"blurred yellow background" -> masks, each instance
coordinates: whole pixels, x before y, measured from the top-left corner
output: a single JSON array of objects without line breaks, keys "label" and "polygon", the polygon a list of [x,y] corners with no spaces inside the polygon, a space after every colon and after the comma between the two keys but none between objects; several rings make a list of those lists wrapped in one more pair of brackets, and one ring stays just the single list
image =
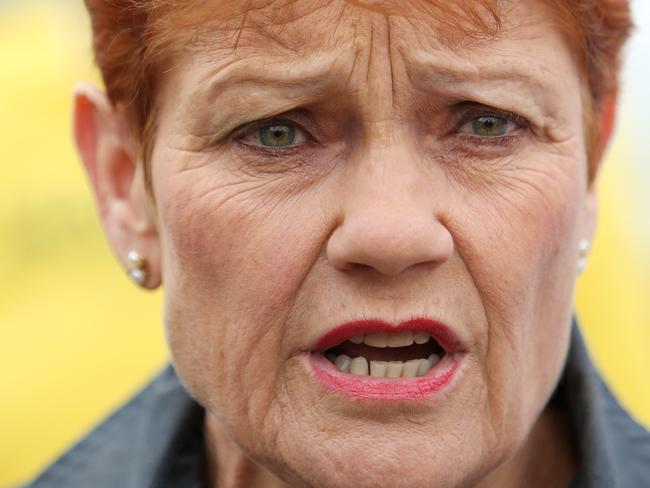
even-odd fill
[{"label": "blurred yellow background", "polygon": [[[167,355],[160,323],[161,293],[142,293],[127,281],[104,241],[70,135],[70,93],[77,80],[98,80],[92,61],[88,23],[81,0],[0,0],[0,244],[0,487],[28,479],[129,396],[165,363]],[[650,2],[634,3],[640,28],[631,50],[623,93],[623,110],[615,145],[611,148],[601,180],[601,221],[588,270],[580,280],[577,307],[593,356],[624,405],[645,424],[650,426],[650,301],[648,297],[650,278],[650,199],[645,191],[650,179],[647,123],[650,101],[643,101],[650,77],[647,55],[650,50]]]}]

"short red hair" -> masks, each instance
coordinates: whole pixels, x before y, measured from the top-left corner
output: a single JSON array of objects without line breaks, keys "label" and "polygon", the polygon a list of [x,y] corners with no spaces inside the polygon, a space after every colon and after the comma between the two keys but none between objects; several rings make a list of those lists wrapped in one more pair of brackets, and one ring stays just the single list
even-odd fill
[{"label": "short red hair", "polygon": [[[109,98],[113,104],[126,106],[136,136],[141,142],[144,165],[148,164],[155,135],[155,93],[161,65],[181,32],[191,33],[207,18],[195,12],[202,3],[190,5],[179,0],[85,0],[92,20],[93,40],[97,64],[101,71]],[[629,0],[543,0],[556,15],[558,22],[581,64],[585,83],[585,125],[588,159],[592,168],[599,156],[594,153],[598,127],[596,117],[609,97],[617,93],[622,48],[632,29],[632,23]],[[471,38],[497,35],[501,26],[496,0],[458,0],[452,3],[441,0],[419,0],[416,4],[426,9],[439,21],[442,35],[461,32]],[[250,7],[250,1],[219,0],[219,6],[202,4],[213,15],[235,9],[242,13]],[[347,0],[352,3],[371,9],[376,5],[393,3],[362,0]],[[399,14],[399,6],[392,6],[393,13]],[[147,170],[147,182],[150,186],[150,177]]]}]

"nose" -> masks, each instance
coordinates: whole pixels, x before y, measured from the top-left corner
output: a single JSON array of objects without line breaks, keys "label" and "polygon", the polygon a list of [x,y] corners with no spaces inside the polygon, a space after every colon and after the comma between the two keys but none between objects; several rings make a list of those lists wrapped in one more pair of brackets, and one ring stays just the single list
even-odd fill
[{"label": "nose", "polygon": [[443,222],[444,196],[444,175],[437,179],[434,171],[423,169],[421,165],[415,164],[404,151],[391,151],[389,155],[385,150],[381,157],[374,158],[366,164],[359,164],[346,175],[342,185],[343,194],[340,200],[340,223],[328,239],[326,252],[329,262],[337,269],[370,268],[383,275],[394,276],[414,267],[422,265],[438,265],[448,260],[455,250],[452,236]]}]

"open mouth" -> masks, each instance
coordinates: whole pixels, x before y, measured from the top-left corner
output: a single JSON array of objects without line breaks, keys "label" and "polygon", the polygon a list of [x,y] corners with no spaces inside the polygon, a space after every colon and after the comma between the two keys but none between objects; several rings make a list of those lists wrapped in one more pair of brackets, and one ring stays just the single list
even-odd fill
[{"label": "open mouth", "polygon": [[441,361],[446,352],[436,339],[427,333],[408,330],[394,333],[388,333],[382,332],[356,335],[341,343],[324,351],[325,358],[333,364],[341,372],[361,376],[369,376],[381,378],[412,378],[424,376]]},{"label": "open mouth", "polygon": [[360,321],[343,324],[327,332],[304,357],[315,377],[324,388],[359,399],[384,400],[413,400],[429,398],[447,388],[458,375],[466,350],[450,327],[436,321],[422,318],[394,325],[378,320]]}]

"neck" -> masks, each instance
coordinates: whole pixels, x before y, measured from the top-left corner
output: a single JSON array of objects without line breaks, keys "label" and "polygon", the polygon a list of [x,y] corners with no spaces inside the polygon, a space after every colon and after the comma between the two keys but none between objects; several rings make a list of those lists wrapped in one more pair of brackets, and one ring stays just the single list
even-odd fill
[{"label": "neck", "polygon": [[288,486],[264,467],[256,463],[244,452],[226,435],[218,424],[206,413],[205,430],[205,446],[207,454],[206,473],[206,486],[210,488],[287,488]]},{"label": "neck", "polygon": [[523,445],[512,458],[492,472],[478,484],[475,488],[495,488],[499,487],[520,488],[545,488],[551,486],[568,486],[575,475],[577,463],[577,457],[571,440],[570,427],[564,413],[557,407],[549,405],[542,413],[532,429]]}]

